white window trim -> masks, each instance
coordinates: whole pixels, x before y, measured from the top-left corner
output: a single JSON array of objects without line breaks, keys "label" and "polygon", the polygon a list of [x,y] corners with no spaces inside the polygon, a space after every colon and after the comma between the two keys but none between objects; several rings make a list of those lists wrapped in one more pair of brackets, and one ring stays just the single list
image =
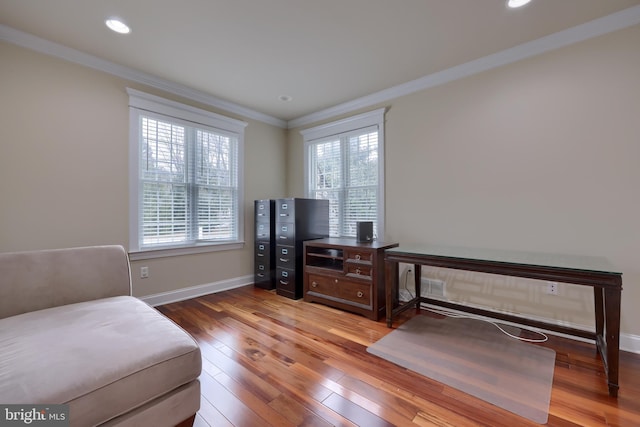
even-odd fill
[{"label": "white window trim", "polygon": [[[129,118],[130,122],[129,143],[129,254],[132,261],[138,260],[183,255],[226,250],[241,249],[244,245],[244,172],[243,168],[244,150],[244,130],[248,123],[194,107],[149,94],[130,88],[126,88],[129,98]],[[156,249],[149,249],[139,250],[138,233],[139,220],[138,216],[139,168],[139,133],[138,118],[141,110],[161,114],[175,118],[204,125],[237,134],[238,138],[238,206],[238,239],[232,242],[218,243],[205,242],[194,244],[169,246]]]},{"label": "white window trim", "polygon": [[304,140],[304,166],[305,196],[310,197],[309,187],[310,171],[310,147],[316,140],[339,134],[373,126],[378,126],[378,153],[379,157],[378,168],[378,193],[377,210],[378,214],[377,223],[377,238],[382,241],[385,235],[384,221],[385,213],[384,208],[385,204],[384,199],[384,169],[385,148],[384,139],[384,115],[387,108],[381,108],[372,111],[300,131]]}]

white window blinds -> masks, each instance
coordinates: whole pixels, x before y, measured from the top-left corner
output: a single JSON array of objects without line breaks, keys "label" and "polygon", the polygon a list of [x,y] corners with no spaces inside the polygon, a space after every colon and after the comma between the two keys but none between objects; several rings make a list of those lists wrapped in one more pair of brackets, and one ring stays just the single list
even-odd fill
[{"label": "white window blinds", "polygon": [[[242,190],[240,164],[242,133],[227,130],[192,121],[202,118],[185,111],[173,111],[165,105],[155,105],[162,112],[149,111],[149,103],[132,97],[131,109],[132,133],[135,167],[137,182],[132,183],[133,202],[137,208],[133,225],[132,246],[141,251],[168,248],[238,242],[242,240],[241,199]],[[243,122],[232,121],[232,126]],[[174,115],[161,114],[172,111]]]},{"label": "white window blinds", "polygon": [[[307,160],[306,174],[308,197],[319,199],[328,199],[330,203],[330,236],[356,237],[356,222],[361,221],[372,221],[374,225],[374,235],[382,235],[383,177],[382,110],[304,131]],[[363,123],[372,123],[376,124],[362,127]],[[343,132],[324,135],[339,130]]]}]

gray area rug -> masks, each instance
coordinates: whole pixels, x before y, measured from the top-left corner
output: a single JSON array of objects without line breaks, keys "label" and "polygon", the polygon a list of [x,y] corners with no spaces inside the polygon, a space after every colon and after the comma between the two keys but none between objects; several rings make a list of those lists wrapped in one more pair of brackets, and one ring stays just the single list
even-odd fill
[{"label": "gray area rug", "polygon": [[[547,422],[555,361],[555,351],[508,337],[491,324],[483,321],[463,318],[446,318],[440,319],[419,315],[409,320],[366,349],[370,353],[507,410],[542,425]],[[519,334],[519,328],[503,326],[510,334]]]}]

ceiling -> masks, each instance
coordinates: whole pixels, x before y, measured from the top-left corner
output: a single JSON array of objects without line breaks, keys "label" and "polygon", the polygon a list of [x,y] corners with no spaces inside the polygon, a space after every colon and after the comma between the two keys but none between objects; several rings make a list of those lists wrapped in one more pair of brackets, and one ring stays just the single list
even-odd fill
[{"label": "ceiling", "polygon": [[[94,56],[283,121],[288,121],[337,106],[522,44],[640,4],[640,0],[535,0],[520,9],[507,9],[505,0],[120,0],[0,0],[0,24]],[[133,29],[129,35],[119,35],[107,29],[103,22],[110,16],[120,16]],[[291,101],[279,100],[282,95],[292,97]]]}]

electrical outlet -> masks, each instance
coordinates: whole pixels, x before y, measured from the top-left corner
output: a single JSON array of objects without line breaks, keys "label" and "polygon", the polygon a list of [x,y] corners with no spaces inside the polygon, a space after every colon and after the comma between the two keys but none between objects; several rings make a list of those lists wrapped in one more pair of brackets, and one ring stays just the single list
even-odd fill
[{"label": "electrical outlet", "polygon": [[558,283],[556,282],[547,282],[547,284],[546,293],[550,295],[558,295]]},{"label": "electrical outlet", "polygon": [[149,268],[146,266],[144,266],[140,268],[140,278],[148,278],[149,276]]}]

